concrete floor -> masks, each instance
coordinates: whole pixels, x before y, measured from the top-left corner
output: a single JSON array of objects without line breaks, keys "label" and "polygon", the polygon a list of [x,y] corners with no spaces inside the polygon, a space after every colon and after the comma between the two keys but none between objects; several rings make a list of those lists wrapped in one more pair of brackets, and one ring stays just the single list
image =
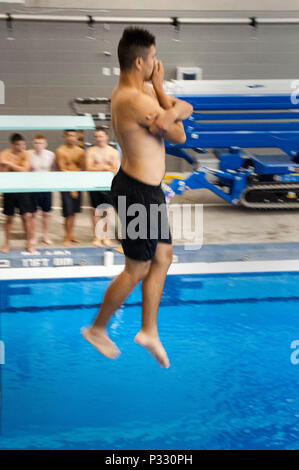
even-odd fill
[{"label": "concrete floor", "polygon": [[289,242],[299,242],[299,209],[291,210],[255,210],[242,207],[232,206],[206,189],[185,192],[183,202],[199,202],[203,204],[203,236],[205,244],[221,243],[225,244],[230,243]]},{"label": "concrete floor", "polygon": [[[185,192],[184,196],[176,196],[171,203],[182,204],[203,204],[203,244],[249,243],[299,242],[299,210],[252,210],[240,207],[235,207],[228,204],[208,190],[203,189]],[[80,244],[73,244],[74,247],[83,246],[92,246],[93,235],[91,225],[89,201],[87,193],[83,194],[82,213],[76,215],[75,234],[80,240]],[[53,242],[53,247],[61,247],[64,231],[64,219],[61,214],[60,194],[54,192],[52,215],[50,225],[50,236]],[[20,217],[16,215],[13,229],[11,247],[13,249],[23,249],[25,240]],[[4,242],[3,232],[4,216],[1,210],[0,215],[0,245]],[[182,238],[174,241],[175,244],[181,244],[187,241]],[[45,244],[39,243],[38,248],[46,248]],[[201,242],[200,234],[197,242]],[[37,223],[38,231],[41,224]]]}]

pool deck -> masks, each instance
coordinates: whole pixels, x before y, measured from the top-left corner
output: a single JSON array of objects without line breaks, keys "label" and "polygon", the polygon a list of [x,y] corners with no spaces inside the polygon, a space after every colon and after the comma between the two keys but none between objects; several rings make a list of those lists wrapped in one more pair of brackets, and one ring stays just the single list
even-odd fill
[{"label": "pool deck", "polygon": [[[299,271],[299,243],[275,243],[271,244],[262,243],[258,244],[248,244],[204,245],[197,250],[192,246],[173,245],[174,260],[167,274],[199,274],[250,272],[270,272]],[[82,248],[59,249],[55,248],[38,250],[35,254],[30,254],[25,251],[14,250],[6,255],[0,255],[0,262],[1,272],[0,279],[4,280],[13,279],[25,279],[54,278],[107,277],[116,275],[123,269],[124,261],[124,255],[113,249],[86,247]],[[105,264],[105,254],[109,250],[113,255],[108,264]]]},{"label": "pool deck", "polygon": [[[191,245],[183,239],[175,240],[173,245],[174,259],[168,274],[204,272],[240,272],[282,270],[299,271],[299,219],[297,210],[264,211],[250,210],[240,207],[233,207],[206,190],[185,192],[184,197],[175,197],[175,204],[203,204],[203,225],[202,244],[199,236],[198,243]],[[24,248],[25,240],[20,217],[16,216],[12,234],[11,251],[6,254],[0,253],[0,279],[35,277],[61,277],[100,276],[111,276],[117,274],[122,268],[125,256],[117,251],[117,247],[112,249],[92,247],[92,236],[89,201],[86,192],[83,196],[83,210],[76,218],[75,233],[81,241],[80,245],[74,244],[69,248],[62,247],[64,219],[61,215],[59,194],[54,193],[54,201],[50,227],[50,236],[54,242],[50,248],[40,243],[35,253],[28,253]],[[105,265],[103,256],[107,250],[113,252],[113,262]],[[0,212],[0,243],[3,244],[3,228],[4,216]]]}]

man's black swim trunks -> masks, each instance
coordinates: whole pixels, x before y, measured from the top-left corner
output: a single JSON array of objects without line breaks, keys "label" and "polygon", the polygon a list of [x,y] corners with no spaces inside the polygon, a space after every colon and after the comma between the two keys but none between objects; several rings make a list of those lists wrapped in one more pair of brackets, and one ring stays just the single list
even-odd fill
[{"label": "man's black swim trunks", "polygon": [[168,222],[165,198],[161,185],[150,185],[142,182],[132,177],[123,171],[120,167],[112,182],[111,189],[113,204],[118,214],[122,228],[122,247],[125,255],[130,258],[141,261],[146,261],[150,260],[154,257],[158,241],[159,242],[171,244],[172,240]]}]

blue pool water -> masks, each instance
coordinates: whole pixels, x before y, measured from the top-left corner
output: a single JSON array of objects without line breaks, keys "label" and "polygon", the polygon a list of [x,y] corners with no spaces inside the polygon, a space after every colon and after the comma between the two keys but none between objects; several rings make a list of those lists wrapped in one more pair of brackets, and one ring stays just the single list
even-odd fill
[{"label": "blue pool water", "polygon": [[160,335],[169,355],[171,366],[168,370],[161,369],[145,351],[132,341],[140,325],[140,288],[136,289],[111,321],[108,331],[123,353],[118,360],[112,361],[103,357],[80,337],[80,327],[90,323],[97,311],[97,307],[110,279],[86,279],[34,281],[5,281],[0,283],[1,305],[1,339],[5,342],[6,364],[0,366],[2,394],[0,449],[7,449],[231,449],[299,449],[299,366],[291,363],[291,342],[299,338],[299,273],[201,275],[167,276],[158,319]]}]

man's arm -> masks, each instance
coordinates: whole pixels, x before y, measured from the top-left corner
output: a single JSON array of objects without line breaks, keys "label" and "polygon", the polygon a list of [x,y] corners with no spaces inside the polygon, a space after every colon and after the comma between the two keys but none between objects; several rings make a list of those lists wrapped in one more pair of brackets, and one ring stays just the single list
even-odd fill
[{"label": "man's arm", "polygon": [[85,159],[86,171],[97,171],[96,165],[93,164],[92,152],[92,148],[90,148],[86,150]]},{"label": "man's arm", "polygon": [[163,138],[174,144],[180,144],[184,143],[186,138],[183,125],[179,121],[176,124],[170,110],[165,111],[160,107],[158,102],[154,97],[144,93],[133,93],[130,97],[126,97],[126,101],[123,103],[124,119],[129,118],[129,120],[137,122],[141,126],[147,128],[150,133],[158,137]]},{"label": "man's arm", "polygon": [[186,136],[183,124],[180,120],[171,125],[166,132],[164,132],[163,138],[170,143],[174,145],[179,145],[184,144],[186,140]]},{"label": "man's arm", "polygon": [[55,153],[51,151],[51,163],[49,169],[49,171],[57,171],[57,165],[55,157]]},{"label": "man's arm", "polygon": [[156,95],[160,105],[164,110],[172,110],[174,117],[175,121],[181,121],[186,119],[193,113],[193,108],[191,104],[187,102],[170,96],[166,94],[163,89],[155,90]]},{"label": "man's arm", "polygon": [[79,158],[79,171],[85,171],[86,169],[86,153],[84,149],[81,149],[81,152]]},{"label": "man's arm", "polygon": [[173,108],[166,110],[160,108],[161,110],[157,117],[153,120],[148,130],[153,134],[161,137],[169,142],[174,145],[183,144],[186,140],[186,136],[183,124],[181,120],[175,120],[171,112]]},{"label": "man's arm", "polygon": [[55,154],[57,167],[58,167],[59,171],[68,171],[66,167],[66,163],[64,154],[58,149],[57,149]]},{"label": "man's arm", "polygon": [[5,150],[1,152],[0,153],[0,171],[6,172],[11,170],[11,165],[8,156],[8,152],[9,151]]},{"label": "man's arm", "polygon": [[5,169],[6,165],[4,164],[2,160],[2,156],[4,153],[5,152],[0,152],[0,171],[5,171]]},{"label": "man's arm", "polygon": [[147,94],[138,92],[133,92],[126,95],[126,97],[123,101],[121,109],[122,109],[123,115],[124,120],[131,122],[136,122],[142,127],[149,128],[160,113],[161,109],[157,101],[152,98],[154,97]]},{"label": "man's arm", "polygon": [[113,148],[111,150],[111,167],[110,171],[111,171],[115,174],[117,173],[119,164],[119,160],[120,156],[118,150],[117,150]]},{"label": "man's arm", "polygon": [[94,164],[93,155],[92,155],[94,150],[91,148],[90,148],[86,150],[86,155],[85,159],[86,165],[86,171],[110,171],[110,165],[108,165],[105,163],[100,163]]},{"label": "man's arm", "polygon": [[175,123],[174,115],[172,111],[172,108],[168,110],[163,110],[154,96],[147,93],[134,92],[129,95],[127,94],[122,104],[123,119],[126,121],[136,123],[145,128],[153,135],[164,139],[174,144],[181,144],[185,142],[186,138],[183,125],[179,122]]},{"label": "man's arm", "polygon": [[161,109],[160,113],[151,125],[149,131],[155,135],[159,135],[169,142],[175,145],[182,144],[186,141],[186,137],[184,128],[183,124],[181,120],[176,118],[176,113],[173,106],[172,108],[165,110]]},{"label": "man's arm", "polygon": [[28,157],[24,158],[21,165],[11,164],[11,168],[14,170],[12,171],[29,172],[31,168],[30,162],[30,158],[28,154]]},{"label": "man's arm", "polygon": [[13,171],[22,172],[26,172],[30,171],[31,164],[30,163],[31,158],[29,152],[25,151],[24,151],[22,160],[20,165],[18,165],[14,163],[9,160],[9,152],[3,152],[1,156],[1,164],[9,168]]},{"label": "man's arm", "polygon": [[159,60],[155,62],[152,78],[153,89],[161,107],[165,110],[173,109],[175,121],[187,119],[191,115],[193,111],[192,105],[186,102],[173,97],[166,94],[163,88],[164,72],[164,68],[162,62]]},{"label": "man's arm", "polygon": [[151,128],[151,131],[154,132],[159,128],[164,138],[171,143],[176,144],[181,144],[185,142],[186,137],[182,121],[190,116],[193,111],[193,106],[186,102],[170,96],[165,93],[163,88],[164,70],[163,65],[161,61],[156,61],[155,64],[152,79],[153,87],[148,86],[147,90],[157,99],[161,108],[167,112],[165,114],[161,113]]},{"label": "man's arm", "polygon": [[5,151],[1,152],[0,153],[0,171],[7,171],[9,170],[9,166],[5,163],[4,164],[5,160]]},{"label": "man's arm", "polygon": [[112,171],[112,167],[110,163],[109,164],[105,163],[100,163],[94,164],[93,160],[93,156],[92,155],[93,151],[91,148],[86,151],[86,171]]},{"label": "man's arm", "polygon": [[81,168],[78,168],[78,166],[74,164],[70,165],[67,165],[67,159],[63,151],[62,151],[58,149],[56,151],[56,161],[59,171],[81,171]]}]

